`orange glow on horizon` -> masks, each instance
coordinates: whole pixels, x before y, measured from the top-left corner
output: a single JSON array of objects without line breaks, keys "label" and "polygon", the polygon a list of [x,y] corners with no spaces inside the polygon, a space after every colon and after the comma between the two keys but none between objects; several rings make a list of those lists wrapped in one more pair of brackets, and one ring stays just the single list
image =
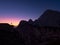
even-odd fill
[{"label": "orange glow on horizon", "polygon": [[11,25],[17,26],[19,24],[20,20],[15,18],[9,18],[11,19],[7,18],[2,18],[4,19],[0,18],[0,23],[7,23]]}]

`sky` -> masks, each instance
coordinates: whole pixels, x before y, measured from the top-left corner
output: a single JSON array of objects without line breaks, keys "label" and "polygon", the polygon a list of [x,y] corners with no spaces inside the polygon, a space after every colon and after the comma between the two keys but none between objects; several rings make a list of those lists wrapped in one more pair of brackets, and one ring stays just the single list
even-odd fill
[{"label": "sky", "polygon": [[21,20],[27,20],[28,21],[30,19],[34,20],[40,17],[43,13],[45,11],[48,9],[50,9],[60,11],[60,1],[58,0],[0,0],[0,23],[8,23],[14,25],[18,25]]}]

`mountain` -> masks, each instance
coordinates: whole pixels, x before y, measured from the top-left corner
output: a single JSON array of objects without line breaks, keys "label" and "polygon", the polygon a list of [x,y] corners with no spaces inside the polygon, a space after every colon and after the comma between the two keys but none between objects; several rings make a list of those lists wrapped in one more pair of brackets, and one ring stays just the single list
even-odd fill
[{"label": "mountain", "polygon": [[60,29],[59,25],[60,27],[59,23],[60,19],[59,20],[60,16],[60,12],[51,10],[47,10],[42,14],[43,15],[34,21],[33,22],[31,18],[29,21],[22,20],[18,26],[17,25],[16,31],[17,29],[19,33],[20,43],[21,41],[23,45],[51,45],[56,44],[56,45],[60,44],[59,41],[60,43]]},{"label": "mountain", "polygon": [[33,20],[31,19],[29,19],[28,23],[31,24],[33,24]]},{"label": "mountain", "polygon": [[49,9],[45,11],[34,23],[35,23],[40,26],[51,26],[56,27],[60,27],[60,12],[52,10],[49,10]]},{"label": "mountain", "polygon": [[6,23],[0,23],[0,45],[60,45],[60,12],[51,10],[47,10],[40,16],[42,17],[40,17],[34,21],[31,19],[29,19],[29,21],[22,20],[17,27],[15,27]]},{"label": "mountain", "polygon": [[[33,27],[32,24],[32,20],[27,21],[29,22],[22,20],[24,21],[21,21],[17,28],[18,31],[20,36],[21,40],[23,40],[23,44],[28,45],[35,45],[33,44],[37,45],[38,41],[38,38],[40,37],[38,37],[40,34],[38,30],[36,29],[38,28]],[[36,43],[36,41],[37,41],[37,42]]]}]

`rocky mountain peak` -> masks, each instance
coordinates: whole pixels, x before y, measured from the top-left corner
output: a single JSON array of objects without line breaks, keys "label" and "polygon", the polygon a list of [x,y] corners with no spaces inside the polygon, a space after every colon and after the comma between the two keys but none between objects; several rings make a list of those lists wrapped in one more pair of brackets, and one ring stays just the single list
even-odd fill
[{"label": "rocky mountain peak", "polygon": [[39,26],[51,26],[56,27],[60,27],[60,12],[52,10],[47,10],[36,20],[38,21],[36,21]]}]

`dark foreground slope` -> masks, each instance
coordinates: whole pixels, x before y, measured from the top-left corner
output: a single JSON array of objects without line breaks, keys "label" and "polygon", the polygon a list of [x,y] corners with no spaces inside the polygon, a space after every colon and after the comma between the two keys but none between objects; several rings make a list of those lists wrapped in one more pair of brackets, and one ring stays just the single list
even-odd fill
[{"label": "dark foreground slope", "polygon": [[10,25],[5,23],[1,23],[0,26],[0,45],[18,45],[19,42],[20,44],[18,36],[18,32],[13,28],[14,27]]},{"label": "dark foreground slope", "polygon": [[[60,12],[57,12],[57,11],[48,10],[41,16],[41,18],[38,18],[37,20],[33,21],[31,19],[29,21],[25,21],[24,20],[20,22],[20,24],[15,29],[14,26],[12,26],[8,24],[0,24],[0,45],[60,45],[60,25],[59,25],[59,21],[60,21],[59,15],[60,16]],[[54,18],[52,18],[52,19],[55,19],[54,21],[51,21],[51,17],[54,17]],[[56,20],[55,18],[57,18]],[[58,21],[58,23],[56,23]],[[48,17],[50,17],[48,18]],[[54,16],[55,16],[55,17]],[[51,24],[50,24],[51,23]],[[54,23],[54,24],[53,24]]]},{"label": "dark foreground slope", "polygon": [[19,32],[20,37],[24,44],[27,45],[60,45],[60,28],[58,27],[53,27],[47,26],[49,27],[45,26],[42,26],[40,27],[32,25],[29,23],[25,21],[23,21],[19,24],[21,25],[17,27],[17,29]]}]

